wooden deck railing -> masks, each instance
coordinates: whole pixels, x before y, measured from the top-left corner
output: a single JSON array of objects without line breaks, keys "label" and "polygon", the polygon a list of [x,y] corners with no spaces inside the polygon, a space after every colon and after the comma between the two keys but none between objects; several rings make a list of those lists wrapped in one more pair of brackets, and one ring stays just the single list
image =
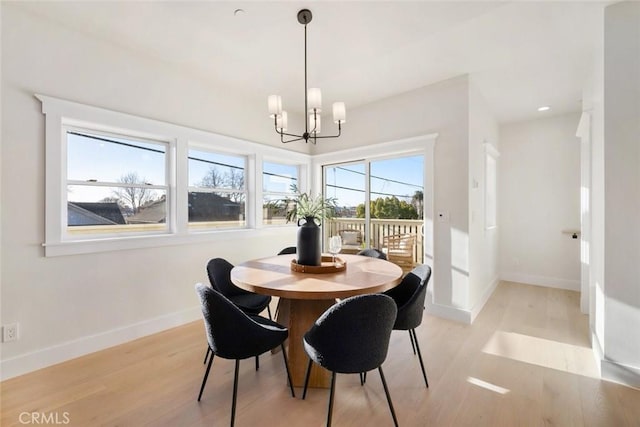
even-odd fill
[{"label": "wooden deck railing", "polygon": [[329,236],[338,235],[341,230],[356,230],[362,233],[364,245],[369,247],[381,249],[383,245],[383,238],[386,236],[402,234],[411,234],[416,236],[416,244],[414,250],[415,260],[419,263],[423,262],[423,253],[424,249],[423,238],[423,220],[387,219],[372,219],[370,229],[368,235],[365,231],[365,220],[361,218],[334,218],[328,223],[328,227],[325,227],[325,247],[328,247],[328,240]]}]

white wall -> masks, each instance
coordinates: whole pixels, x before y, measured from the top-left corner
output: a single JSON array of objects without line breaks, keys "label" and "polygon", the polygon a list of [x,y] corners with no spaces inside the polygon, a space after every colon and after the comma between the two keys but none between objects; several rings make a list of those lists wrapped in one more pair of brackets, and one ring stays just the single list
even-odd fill
[{"label": "white wall", "polygon": [[575,135],[580,114],[569,114],[547,118],[504,125],[500,127],[499,221],[500,227],[500,263],[501,279],[540,285],[580,290],[580,240],[561,232],[570,229],[580,230],[580,141]]},{"label": "white wall", "polygon": [[[485,225],[485,157],[487,148],[485,144],[490,144],[495,150],[499,150],[498,125],[487,105],[485,99],[471,79],[469,87],[469,184],[469,257],[470,261],[469,276],[470,277],[468,306],[472,311],[472,321],[477,315],[497,285],[499,273],[498,267],[499,247],[500,219],[498,217],[498,227],[487,229]],[[497,160],[499,166],[501,161],[499,156]]]},{"label": "white wall", "polygon": [[640,139],[640,3],[626,1],[609,6],[605,9],[604,46],[604,221],[604,353],[603,376],[621,380],[640,388]]},{"label": "white wall", "polygon": [[208,259],[220,255],[234,262],[272,254],[295,241],[295,228],[260,231],[238,237],[228,236],[200,244],[49,258],[43,257],[44,220],[44,117],[34,93],[44,94],[265,143],[281,144],[272,136],[271,124],[263,111],[264,100],[242,100],[166,64],[65,29],[23,12],[2,1],[2,83],[1,224],[1,323],[20,322],[20,341],[1,344],[3,378],[201,317],[192,284],[206,279],[205,266]]},{"label": "white wall", "polygon": [[444,221],[434,220],[434,273],[432,281],[433,303],[428,308],[432,313],[466,322],[471,322],[469,263],[469,82],[468,76],[461,76],[413,91],[388,98],[362,107],[349,113],[348,122],[344,127],[343,136],[338,140],[326,141],[314,147],[314,153],[325,153],[346,148],[366,146],[373,143],[393,141],[433,133],[438,133],[435,149],[434,198],[434,212],[444,212],[448,214]]}]

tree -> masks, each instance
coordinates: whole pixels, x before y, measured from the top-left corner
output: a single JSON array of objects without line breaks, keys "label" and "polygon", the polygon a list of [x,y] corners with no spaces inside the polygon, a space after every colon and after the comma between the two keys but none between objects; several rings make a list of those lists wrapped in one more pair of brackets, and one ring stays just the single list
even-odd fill
[{"label": "tree", "polygon": [[[200,187],[217,188],[244,189],[244,171],[233,168],[230,168],[228,172],[223,174],[215,167],[211,167],[203,178],[199,183]],[[227,198],[232,201],[238,203],[242,203],[244,194],[243,192],[233,192],[231,193],[225,193],[220,195]]]},{"label": "tree", "polygon": [[[133,214],[138,213],[141,207],[154,200],[155,195],[155,191],[149,188],[133,186],[123,186],[112,192],[114,193],[114,197],[118,199],[118,202],[123,204],[127,207],[131,208]],[[128,172],[120,177],[118,180],[119,183],[125,184],[146,185],[146,179],[138,176],[137,172]]]},{"label": "tree", "polygon": [[418,218],[422,218],[423,216],[424,196],[423,191],[415,191],[414,195],[413,195],[411,203],[415,208],[417,212],[418,216]]},{"label": "tree", "polygon": [[224,178],[222,174],[218,170],[216,167],[211,167],[201,181],[199,185],[203,187],[220,188],[224,183]]},{"label": "tree", "polygon": [[[235,189],[244,189],[244,171],[237,170],[232,168],[225,176],[226,183],[230,188]],[[237,193],[235,192],[230,194],[229,198],[233,201],[238,203],[243,202],[243,197],[244,193]]]},{"label": "tree", "polygon": [[[418,219],[419,217],[418,213],[415,207],[411,204],[392,196],[393,197],[380,198],[370,201],[370,212],[371,218],[388,219]],[[356,207],[356,216],[359,218],[364,218],[365,214],[364,204],[361,204]]]}]

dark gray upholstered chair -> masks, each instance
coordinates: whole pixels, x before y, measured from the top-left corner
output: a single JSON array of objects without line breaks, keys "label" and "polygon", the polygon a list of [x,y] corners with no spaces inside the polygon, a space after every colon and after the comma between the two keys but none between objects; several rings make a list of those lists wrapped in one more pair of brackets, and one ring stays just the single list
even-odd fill
[{"label": "dark gray upholstered chair", "polygon": [[304,348],[310,359],[306,372],[303,396],[305,400],[312,361],[332,372],[327,421],[327,426],[331,425],[336,376],[337,373],[361,373],[374,369],[378,369],[395,426],[398,424],[381,365],[386,360],[390,336],[397,313],[396,305],[392,299],[382,294],[370,294],[346,298],[326,310],[303,337]]},{"label": "dark gray upholstered chair", "polygon": [[396,330],[408,330],[414,354],[417,352],[426,387],[428,388],[428,384],[427,377],[422,358],[415,329],[421,324],[423,316],[426,292],[431,273],[431,268],[427,265],[419,265],[406,275],[399,285],[385,292],[385,294],[391,297],[396,302],[398,310],[397,317],[393,329]]},{"label": "dark gray upholstered chair", "polygon": [[377,249],[373,248],[367,248],[369,249],[365,249],[358,252],[357,255],[365,256],[387,260],[387,257],[385,253]]},{"label": "dark gray upholstered chair", "polygon": [[289,246],[281,250],[278,254],[278,255],[295,254],[297,253],[297,247],[293,246]]},{"label": "dark gray upholstered chair", "polygon": [[[224,259],[220,258],[214,258],[209,261],[207,265],[207,273],[212,287],[227,298],[244,312],[251,315],[258,315],[266,308],[270,319],[272,319],[271,312],[269,306],[271,300],[270,296],[256,294],[242,289],[236,286],[231,282],[230,275],[233,265]],[[204,361],[205,365],[210,352],[210,349],[207,349]],[[259,360],[256,355],[256,370],[259,370]]]},{"label": "dark gray upholstered chair", "polygon": [[249,316],[219,292],[204,284],[199,283],[195,285],[196,291],[200,299],[208,344],[212,352],[201,386],[198,398],[200,402],[215,355],[217,357],[235,360],[235,367],[230,426],[234,426],[237,394],[239,363],[241,359],[257,356],[280,345],[283,356],[292,396],[295,397],[288,365],[285,349],[282,343],[288,338],[288,330],[283,326],[271,320],[255,315]]},{"label": "dark gray upholstered chair", "polygon": [[270,319],[271,315],[269,304],[271,301],[271,297],[267,295],[260,295],[245,290],[238,287],[231,282],[230,275],[233,265],[224,259],[220,258],[214,258],[209,261],[207,265],[207,272],[212,287],[222,294],[247,314],[259,314],[266,308],[268,313]]}]

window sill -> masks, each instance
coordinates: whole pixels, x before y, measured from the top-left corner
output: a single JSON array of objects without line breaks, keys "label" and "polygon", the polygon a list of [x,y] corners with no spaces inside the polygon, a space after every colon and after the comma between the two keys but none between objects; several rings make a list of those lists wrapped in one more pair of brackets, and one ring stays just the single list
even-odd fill
[{"label": "window sill", "polygon": [[130,250],[213,242],[218,242],[257,239],[281,235],[283,227],[266,227],[257,229],[240,229],[218,230],[207,232],[203,231],[185,234],[168,234],[144,236],[121,237],[108,239],[104,238],[47,243],[43,243],[46,257],[50,257],[97,253],[124,250]]}]

